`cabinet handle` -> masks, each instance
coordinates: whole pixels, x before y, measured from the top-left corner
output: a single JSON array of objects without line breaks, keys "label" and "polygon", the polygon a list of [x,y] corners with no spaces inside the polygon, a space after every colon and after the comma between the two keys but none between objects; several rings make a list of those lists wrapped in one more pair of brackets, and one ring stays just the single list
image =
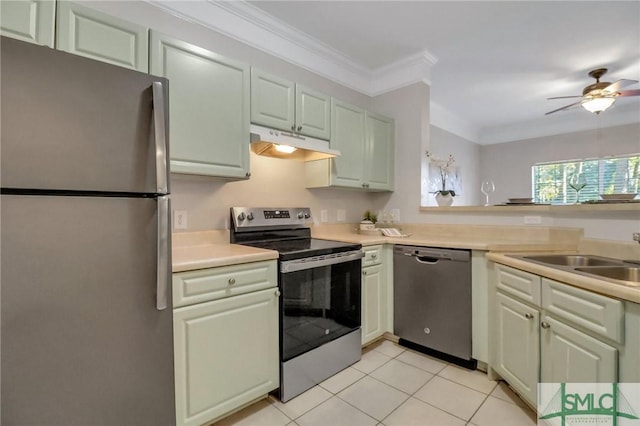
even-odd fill
[{"label": "cabinet handle", "polygon": [[275,296],[278,297],[282,294],[281,293],[279,289],[276,289],[275,292]]},{"label": "cabinet handle", "polygon": [[291,126],[291,130],[294,131],[295,131],[295,124]]},{"label": "cabinet handle", "polygon": [[377,257],[377,254],[375,253],[374,253],[370,256],[374,259],[378,258]]},{"label": "cabinet handle", "polygon": [[228,280],[228,284],[230,285],[234,285],[236,282],[235,278],[231,278]]},{"label": "cabinet handle", "polygon": [[524,314],[525,318],[529,319],[533,319],[533,314],[532,314],[528,312]]},{"label": "cabinet handle", "polygon": [[541,324],[541,327],[545,329],[551,328],[550,327],[551,325],[547,322],[543,321]]},{"label": "cabinet handle", "polygon": [[246,172],[245,176],[248,178],[251,177],[251,173],[250,172]]},{"label": "cabinet handle", "polygon": [[301,131],[302,127],[303,126],[298,126],[297,129],[297,131]]},{"label": "cabinet handle", "polygon": [[363,271],[363,273],[362,271],[363,275],[367,275],[367,271]]}]

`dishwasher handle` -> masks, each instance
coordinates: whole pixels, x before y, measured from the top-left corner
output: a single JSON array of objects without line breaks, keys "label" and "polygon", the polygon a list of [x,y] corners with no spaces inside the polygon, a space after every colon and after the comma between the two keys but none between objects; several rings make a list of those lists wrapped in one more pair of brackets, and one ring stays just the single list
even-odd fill
[{"label": "dishwasher handle", "polygon": [[432,264],[430,265],[436,264],[441,260],[444,258],[438,257],[414,255],[416,262],[423,264]]}]

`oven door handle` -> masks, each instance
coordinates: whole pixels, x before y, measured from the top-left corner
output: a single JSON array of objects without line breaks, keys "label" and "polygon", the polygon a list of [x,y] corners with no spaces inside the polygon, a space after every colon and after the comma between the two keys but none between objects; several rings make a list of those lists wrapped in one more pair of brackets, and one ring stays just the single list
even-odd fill
[{"label": "oven door handle", "polygon": [[280,263],[280,273],[287,273],[310,269],[336,264],[358,260],[364,257],[364,252],[360,250],[351,251],[325,255],[315,256],[308,258],[298,259],[286,261]]}]

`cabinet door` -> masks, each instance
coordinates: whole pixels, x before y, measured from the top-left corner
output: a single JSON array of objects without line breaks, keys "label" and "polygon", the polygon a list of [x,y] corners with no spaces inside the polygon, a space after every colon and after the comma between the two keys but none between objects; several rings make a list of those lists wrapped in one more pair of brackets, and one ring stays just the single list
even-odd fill
[{"label": "cabinet door", "polygon": [[332,186],[338,186],[360,188],[364,188],[365,138],[365,110],[332,98],[331,135],[331,148],[341,151],[341,156],[331,159]]},{"label": "cabinet door", "polygon": [[383,190],[393,190],[394,178],[394,120],[368,112],[366,114],[366,123],[367,139],[366,144],[365,181],[368,189]]},{"label": "cabinet door", "polygon": [[385,331],[385,294],[386,294],[381,264],[363,268],[362,287],[362,312],[361,316],[362,320],[362,344],[365,344],[381,336]]},{"label": "cabinet door", "polygon": [[295,117],[296,131],[301,134],[322,139],[329,140],[331,133],[330,122],[331,124],[331,101],[330,97],[300,85],[296,85],[296,113]]},{"label": "cabinet door", "polygon": [[148,73],[148,29],[67,1],[59,1],[58,6],[56,48],[68,52],[100,61]]},{"label": "cabinet door", "polygon": [[174,342],[176,385],[176,408],[178,425],[199,425],[206,424],[266,394],[279,386],[278,325],[278,297],[276,288],[260,291],[180,308],[174,310]]},{"label": "cabinet door", "polygon": [[541,382],[558,383],[566,382],[581,383],[596,383],[600,382],[609,383],[618,381],[617,368],[617,350],[613,347],[575,329],[549,316],[544,316],[542,326],[541,356],[542,360]]},{"label": "cabinet door", "polygon": [[55,2],[50,0],[15,0],[7,1],[3,0],[1,5],[0,22],[0,34],[9,37],[33,43],[47,46],[53,48],[54,40]]},{"label": "cabinet door", "polygon": [[497,355],[496,359],[499,372],[522,396],[535,406],[537,398],[537,386],[539,374],[539,311],[498,292],[496,296],[497,308]]},{"label": "cabinet door", "polygon": [[171,172],[229,178],[247,178],[249,171],[249,137],[250,71],[247,65],[233,61],[199,47],[156,32],[151,31],[151,73],[169,78],[171,166]]},{"label": "cabinet door", "polygon": [[273,128],[289,131],[294,131],[295,97],[295,84],[288,80],[265,73],[257,69],[253,68],[251,71],[251,122]]}]

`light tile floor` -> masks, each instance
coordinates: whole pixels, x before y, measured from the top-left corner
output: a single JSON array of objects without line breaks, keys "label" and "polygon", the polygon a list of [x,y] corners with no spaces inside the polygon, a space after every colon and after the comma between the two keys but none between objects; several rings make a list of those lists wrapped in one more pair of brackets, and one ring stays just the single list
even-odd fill
[{"label": "light tile floor", "polygon": [[520,400],[504,382],[490,381],[484,373],[477,371],[470,371],[431,357],[406,349],[386,339],[365,348],[361,361],[346,369],[286,403],[282,403],[272,396],[262,400],[215,424],[215,426],[367,426],[426,426],[430,425],[511,426],[536,425],[535,413]]}]

